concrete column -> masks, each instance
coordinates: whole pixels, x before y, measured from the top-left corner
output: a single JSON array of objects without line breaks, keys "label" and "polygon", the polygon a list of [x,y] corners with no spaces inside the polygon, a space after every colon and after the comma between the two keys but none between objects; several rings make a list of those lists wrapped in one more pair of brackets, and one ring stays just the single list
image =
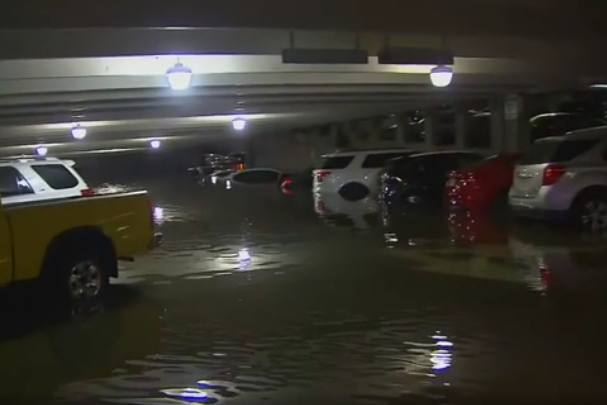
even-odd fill
[{"label": "concrete column", "polygon": [[509,152],[526,150],[529,146],[530,142],[529,137],[529,120],[525,111],[526,107],[524,98],[520,95],[509,95],[504,100],[504,106],[503,110],[504,118],[504,150]]},{"label": "concrete column", "polygon": [[435,149],[434,144],[433,130],[434,122],[435,117],[431,110],[428,109],[424,111],[425,120],[424,121],[424,128],[425,134],[424,138],[423,149],[430,151]]},{"label": "concrete column", "polygon": [[407,138],[408,122],[407,117],[403,114],[404,115],[399,115],[399,122],[397,135],[398,137],[398,145],[405,148],[410,146],[410,143],[407,142]]},{"label": "concrete column", "polygon": [[382,120],[378,119],[369,119],[366,124],[368,129],[370,133],[370,147],[379,147],[385,142],[381,138],[382,124]]},{"label": "concrete column", "polygon": [[464,149],[466,146],[466,126],[467,110],[464,105],[458,105],[456,109],[455,124],[455,140],[454,149]]},{"label": "concrete column", "polygon": [[490,148],[492,152],[497,153],[505,151],[504,112],[504,103],[502,98],[498,98],[490,100],[489,107],[491,112],[490,121]]},{"label": "concrete column", "polygon": [[521,95],[513,94],[505,97],[499,100],[492,100],[491,105],[491,149],[496,152],[507,152],[522,151],[527,150],[530,144],[529,133],[529,118],[526,112],[527,107],[525,98]]}]

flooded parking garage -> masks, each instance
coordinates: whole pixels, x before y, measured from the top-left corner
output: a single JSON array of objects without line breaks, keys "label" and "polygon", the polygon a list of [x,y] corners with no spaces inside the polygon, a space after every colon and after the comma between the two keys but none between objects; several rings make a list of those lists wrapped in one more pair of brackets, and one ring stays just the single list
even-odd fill
[{"label": "flooded parking garage", "polygon": [[32,310],[29,304],[11,302],[11,311],[5,310],[1,345],[2,402],[179,404],[184,403],[287,403],[463,403],[476,399],[596,399],[607,395],[602,379],[602,328],[605,322],[605,242],[597,237],[567,234],[535,224],[514,224],[507,218],[489,219],[466,214],[386,213],[371,198],[351,203],[335,196],[281,195],[275,190],[211,187],[201,188],[187,178],[166,178],[138,182],[131,187],[147,187],[154,197],[156,218],[167,239],[163,247],[146,258],[126,264],[106,303],[64,312]]}]

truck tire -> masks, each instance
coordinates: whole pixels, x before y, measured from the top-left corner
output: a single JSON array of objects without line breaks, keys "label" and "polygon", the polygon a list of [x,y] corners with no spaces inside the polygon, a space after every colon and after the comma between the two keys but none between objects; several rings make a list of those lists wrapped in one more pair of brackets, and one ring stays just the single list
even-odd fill
[{"label": "truck tire", "polygon": [[92,252],[82,251],[77,253],[68,253],[59,255],[52,266],[52,269],[46,274],[51,277],[54,290],[52,293],[58,293],[62,299],[72,302],[90,302],[100,298],[105,294],[109,285],[109,273],[108,258],[102,258],[98,253]]}]

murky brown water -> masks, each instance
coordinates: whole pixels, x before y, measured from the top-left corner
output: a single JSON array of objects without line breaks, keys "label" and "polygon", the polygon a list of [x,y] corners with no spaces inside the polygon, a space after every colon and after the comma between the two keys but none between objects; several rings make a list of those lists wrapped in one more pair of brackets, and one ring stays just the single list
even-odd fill
[{"label": "murky brown water", "polygon": [[506,218],[496,220],[468,215],[382,214],[373,200],[346,202],[338,198],[284,197],[273,193],[239,189],[199,188],[187,179],[145,184],[154,196],[157,220],[166,236],[166,245],[148,256],[126,264],[109,301],[102,306],[66,313],[43,314],[25,308],[5,310],[0,345],[0,403],[19,402],[170,404],[231,402],[237,404],[276,403],[462,404],[476,399],[537,400],[578,400],[607,398],[603,375],[602,333],[606,320],[607,243],[602,239],[562,233],[539,225],[514,225]]}]

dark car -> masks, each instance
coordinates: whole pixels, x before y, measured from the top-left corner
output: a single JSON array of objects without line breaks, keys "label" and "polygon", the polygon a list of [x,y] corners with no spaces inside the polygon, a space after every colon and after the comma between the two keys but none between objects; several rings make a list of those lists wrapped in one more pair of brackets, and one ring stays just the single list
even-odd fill
[{"label": "dark car", "polygon": [[486,157],[478,153],[466,151],[442,151],[415,154],[408,157],[394,159],[387,164],[381,177],[381,193],[380,198],[389,205],[430,206],[436,206],[443,203],[444,190],[448,175],[451,171],[461,169],[483,160]]}]

